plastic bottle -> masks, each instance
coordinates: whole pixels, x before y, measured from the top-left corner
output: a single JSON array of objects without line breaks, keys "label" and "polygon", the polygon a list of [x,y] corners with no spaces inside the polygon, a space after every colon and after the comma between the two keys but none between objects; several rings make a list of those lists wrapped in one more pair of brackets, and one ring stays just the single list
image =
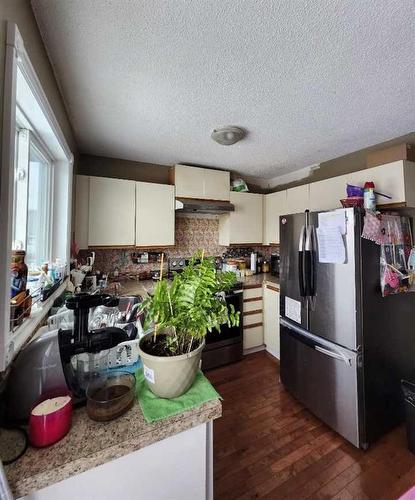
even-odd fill
[{"label": "plastic bottle", "polygon": [[257,254],[254,252],[252,252],[250,258],[250,268],[254,275],[255,274],[257,273]]},{"label": "plastic bottle", "polygon": [[374,183],[370,181],[371,182],[366,182],[364,185],[364,208],[368,210],[372,210],[375,211],[376,209],[376,199],[375,190],[374,192],[375,187]]}]

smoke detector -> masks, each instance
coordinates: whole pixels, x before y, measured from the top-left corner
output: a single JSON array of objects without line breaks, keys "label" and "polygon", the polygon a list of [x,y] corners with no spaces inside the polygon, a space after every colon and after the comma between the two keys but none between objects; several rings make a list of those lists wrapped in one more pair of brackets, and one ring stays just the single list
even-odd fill
[{"label": "smoke detector", "polygon": [[229,126],[213,130],[211,137],[214,141],[222,145],[226,145],[226,146],[234,144],[242,139],[245,135],[245,131],[239,127],[233,126]]}]

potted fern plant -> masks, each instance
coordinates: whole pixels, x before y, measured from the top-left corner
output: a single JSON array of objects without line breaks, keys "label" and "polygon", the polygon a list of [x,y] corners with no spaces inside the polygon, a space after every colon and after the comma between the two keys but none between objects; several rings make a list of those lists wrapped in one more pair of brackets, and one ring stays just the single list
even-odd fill
[{"label": "potted fern plant", "polygon": [[200,367],[200,361],[206,334],[214,329],[220,331],[221,325],[226,323],[230,326],[239,325],[239,312],[225,302],[223,292],[231,288],[237,279],[233,272],[217,272],[213,258],[204,258],[203,252],[197,252],[180,274],[176,274],[171,282],[162,279],[157,283],[152,297],[148,298],[143,305],[146,315],[147,324],[152,323],[153,331],[142,338],[139,344],[139,349],[143,365],[144,375],[148,386],[153,393],[164,398],[172,398],[180,396],[190,388]]}]

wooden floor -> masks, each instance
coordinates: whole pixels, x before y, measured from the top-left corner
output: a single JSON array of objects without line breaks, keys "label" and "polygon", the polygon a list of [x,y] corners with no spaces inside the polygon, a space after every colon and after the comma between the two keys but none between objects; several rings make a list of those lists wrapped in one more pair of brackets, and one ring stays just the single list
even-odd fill
[{"label": "wooden floor", "polygon": [[354,498],[367,499],[396,499],[415,483],[415,456],[407,450],[404,429],[400,427],[384,437],[366,452],[356,449],[322,423],[291,397],[284,389],[279,380],[278,362],[263,351],[248,356],[241,362],[211,371],[206,374],[223,398],[223,416],[214,422],[214,483],[215,499],[244,499],[259,498],[300,500],[308,498],[319,499],[332,498],[347,500]]}]

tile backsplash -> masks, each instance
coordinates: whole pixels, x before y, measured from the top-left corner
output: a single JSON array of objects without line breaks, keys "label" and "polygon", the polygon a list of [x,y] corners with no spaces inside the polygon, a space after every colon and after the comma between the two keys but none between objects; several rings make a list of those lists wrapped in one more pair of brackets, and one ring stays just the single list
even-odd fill
[{"label": "tile backsplash", "polygon": [[[176,243],[174,247],[169,247],[157,249],[152,248],[148,251],[163,251],[167,259],[171,257],[189,257],[199,249],[204,249],[207,256],[222,256],[228,249],[228,247],[219,245],[218,241],[219,233],[219,222],[217,219],[201,218],[192,218],[176,217]],[[151,264],[136,264],[131,261],[131,254],[135,251],[130,249],[97,249],[96,251],[95,269],[107,274],[111,273],[116,267],[122,273],[134,273],[144,270],[158,269],[159,265],[155,263]],[[268,246],[253,248],[268,259],[272,251],[278,250],[278,247]],[[86,250],[82,250],[79,254],[79,260],[84,261],[91,251]],[[146,249],[140,249],[140,253]]]}]

